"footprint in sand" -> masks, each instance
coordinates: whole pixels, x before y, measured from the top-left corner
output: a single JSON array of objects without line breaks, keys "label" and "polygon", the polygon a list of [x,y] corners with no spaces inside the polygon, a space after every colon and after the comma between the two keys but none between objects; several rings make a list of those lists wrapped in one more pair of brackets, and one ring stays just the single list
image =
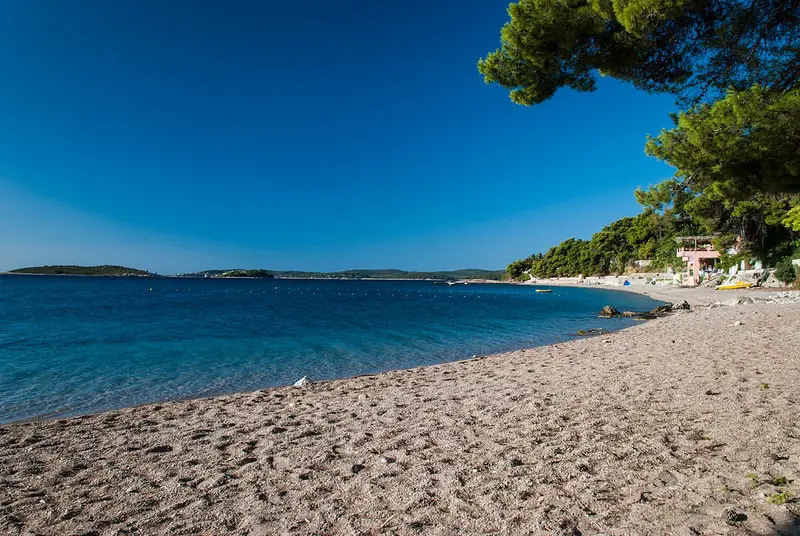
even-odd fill
[{"label": "footprint in sand", "polygon": [[157,454],[172,452],[174,447],[167,445],[159,445],[150,448],[145,451],[146,453],[150,454],[159,453]]}]

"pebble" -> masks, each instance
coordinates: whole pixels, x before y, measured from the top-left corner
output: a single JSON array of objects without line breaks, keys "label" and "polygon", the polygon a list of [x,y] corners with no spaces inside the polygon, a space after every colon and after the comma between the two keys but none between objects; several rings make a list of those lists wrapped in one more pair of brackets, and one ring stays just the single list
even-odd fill
[{"label": "pebble", "polygon": [[303,377],[296,381],[293,385],[293,387],[302,387],[307,385],[311,383],[307,376],[303,376]]},{"label": "pebble", "polygon": [[165,453],[173,451],[173,447],[168,445],[157,445],[146,450],[145,452],[148,453]]},{"label": "pebble", "polygon": [[351,468],[351,472],[354,474],[357,474],[361,472],[365,467],[364,465],[360,464],[356,463],[358,464],[353,464]]},{"label": "pebble", "polygon": [[728,525],[733,526],[737,526],[747,520],[747,515],[743,513],[736,512],[736,510],[728,509],[723,512],[723,518]]}]

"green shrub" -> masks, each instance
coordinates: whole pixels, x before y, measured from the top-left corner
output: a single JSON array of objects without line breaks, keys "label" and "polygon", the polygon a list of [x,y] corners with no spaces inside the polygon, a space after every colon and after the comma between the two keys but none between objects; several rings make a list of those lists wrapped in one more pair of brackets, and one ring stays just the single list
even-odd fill
[{"label": "green shrub", "polygon": [[784,504],[792,498],[792,494],[788,491],[784,491],[767,497],[767,501],[775,505],[780,505]]},{"label": "green shrub", "polygon": [[781,281],[787,284],[792,284],[797,280],[798,276],[795,266],[792,263],[791,257],[787,257],[778,263],[776,266],[775,276]]}]

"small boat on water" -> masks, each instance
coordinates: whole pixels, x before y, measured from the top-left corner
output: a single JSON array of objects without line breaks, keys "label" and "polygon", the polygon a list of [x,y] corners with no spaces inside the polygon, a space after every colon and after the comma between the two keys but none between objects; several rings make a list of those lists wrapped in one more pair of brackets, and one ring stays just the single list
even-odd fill
[{"label": "small boat on water", "polygon": [[732,283],[716,286],[716,290],[729,290],[746,289],[751,287],[754,285],[751,283],[741,282]]},{"label": "small boat on water", "polygon": [[536,289],[535,292],[540,293],[551,293],[552,291],[552,289]]}]

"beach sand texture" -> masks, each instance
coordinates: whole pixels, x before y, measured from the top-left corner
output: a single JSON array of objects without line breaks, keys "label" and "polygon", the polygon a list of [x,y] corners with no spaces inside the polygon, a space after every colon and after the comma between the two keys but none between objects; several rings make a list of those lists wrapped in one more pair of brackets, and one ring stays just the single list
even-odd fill
[{"label": "beach sand texture", "polygon": [[758,304],[681,313],[608,335],[473,360],[330,382],[141,407],[64,420],[0,426],[0,534],[340,534],[344,535],[585,534],[800,534],[800,467],[800,306]]}]

